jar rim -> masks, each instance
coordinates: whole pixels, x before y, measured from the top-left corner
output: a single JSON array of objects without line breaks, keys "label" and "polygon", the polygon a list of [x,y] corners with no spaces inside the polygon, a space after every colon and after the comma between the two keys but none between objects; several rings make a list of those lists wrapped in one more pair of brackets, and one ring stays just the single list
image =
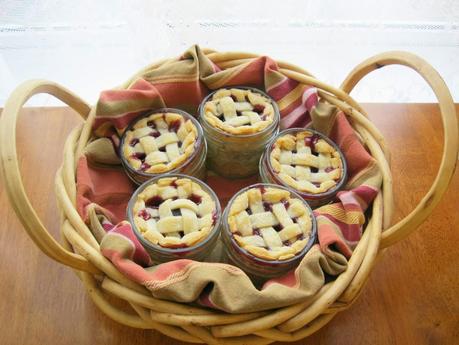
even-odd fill
[{"label": "jar rim", "polygon": [[[178,254],[195,250],[201,248],[206,244],[216,235],[218,235],[221,224],[222,218],[221,204],[215,192],[204,182],[195,177],[183,174],[176,173],[172,174],[164,174],[148,180],[141,184],[134,192],[129,200],[127,209],[126,211],[128,220],[137,238],[143,246],[155,252],[173,254]],[[152,243],[146,240],[138,229],[134,221],[133,212],[133,207],[139,194],[150,185],[163,178],[172,178],[170,177],[187,178],[200,185],[212,198],[216,206],[216,212],[217,218],[211,230],[205,239],[192,246],[181,248],[167,248]]]}]

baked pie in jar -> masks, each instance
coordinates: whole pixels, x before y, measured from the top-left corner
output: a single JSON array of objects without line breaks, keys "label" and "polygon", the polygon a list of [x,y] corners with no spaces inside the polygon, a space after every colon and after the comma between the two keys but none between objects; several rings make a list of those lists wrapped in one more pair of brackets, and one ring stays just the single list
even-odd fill
[{"label": "baked pie in jar", "polygon": [[346,181],[347,168],[345,159],[337,145],[324,135],[314,130],[301,128],[295,128],[282,131],[267,147],[260,161],[260,175],[263,182],[279,184],[292,188],[307,201],[313,208],[331,201]]},{"label": "baked pie in jar", "polygon": [[189,114],[181,110],[170,108],[162,108],[136,118],[127,128],[122,136],[120,144],[120,157],[127,174],[135,183],[140,184],[153,177],[166,173],[182,173],[204,179],[206,175],[205,162],[207,151],[207,145],[199,122]]},{"label": "baked pie in jar", "polygon": [[200,120],[208,146],[207,164],[210,169],[225,177],[232,178],[242,178],[257,174],[259,159],[267,143],[277,134],[279,126],[279,112],[276,103],[267,95],[258,89],[246,87],[233,87],[220,89],[208,95],[200,105]]},{"label": "baked pie in jar", "polygon": [[296,267],[303,256],[307,253],[314,243],[316,238],[316,222],[310,206],[296,193],[284,187],[270,184],[256,184],[240,190],[230,201],[224,211],[223,218],[222,238],[229,261],[238,266],[254,278],[266,278],[278,276]]},{"label": "baked pie in jar", "polygon": [[179,259],[205,260],[210,254],[215,245],[219,235],[221,212],[219,200],[213,191],[203,182],[193,177],[179,174],[169,174],[154,178],[141,185],[133,195],[128,205],[127,215],[137,237],[149,253],[154,262],[159,263]]}]

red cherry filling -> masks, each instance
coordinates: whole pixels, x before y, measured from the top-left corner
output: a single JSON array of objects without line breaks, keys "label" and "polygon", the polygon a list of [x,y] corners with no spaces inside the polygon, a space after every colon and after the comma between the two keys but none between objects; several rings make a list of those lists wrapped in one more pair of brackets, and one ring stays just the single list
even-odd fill
[{"label": "red cherry filling", "polygon": [[290,205],[288,200],[284,199],[280,201],[282,202],[282,203],[286,209],[288,209]]},{"label": "red cherry filling", "polygon": [[178,186],[176,182],[176,180],[173,180],[170,184],[170,186],[177,188]]},{"label": "red cherry filling", "polygon": [[265,106],[261,104],[257,104],[253,106],[253,111],[259,114],[262,114],[265,108]]},{"label": "red cherry filling", "polygon": [[258,228],[254,228],[253,231],[253,235],[261,236],[260,230]]},{"label": "red cherry filling", "polygon": [[188,199],[195,203],[196,204],[200,204],[202,201],[202,197],[198,195],[194,194],[191,194]]},{"label": "red cherry filling", "polygon": [[133,147],[137,144],[139,143],[139,139],[138,138],[134,138],[130,141],[129,145]]},{"label": "red cherry filling", "polygon": [[147,207],[154,208],[158,208],[164,200],[159,196],[154,196],[146,201],[145,200],[145,204]]},{"label": "red cherry filling", "polygon": [[336,169],[332,167],[327,167],[327,169],[326,167],[324,171],[327,172],[327,173],[332,171]]},{"label": "red cherry filling", "polygon": [[177,120],[171,121],[169,124],[169,129],[170,131],[174,131],[176,134],[179,129],[181,125],[181,122],[178,118]]},{"label": "red cherry filling", "polygon": [[142,164],[140,168],[140,170],[144,171],[150,168],[151,166],[151,165],[145,162],[143,163]]},{"label": "red cherry filling", "polygon": [[236,96],[234,95],[229,96],[231,97],[234,102],[237,102],[238,101]]},{"label": "red cherry filling", "polygon": [[320,138],[317,134],[313,134],[313,135],[309,137],[305,137],[304,141],[306,146],[310,147],[313,151],[315,147],[315,146]]},{"label": "red cherry filling", "polygon": [[150,133],[149,132],[149,136],[151,136],[155,138],[159,137],[161,134],[159,131],[154,131]]},{"label": "red cherry filling", "polygon": [[151,217],[150,213],[145,209],[141,209],[143,210],[139,211],[138,216],[142,218],[146,221],[150,219]]},{"label": "red cherry filling", "polygon": [[312,137],[312,144],[315,146],[320,138],[320,136],[316,134],[315,133]]},{"label": "red cherry filling", "polygon": [[259,186],[259,187],[261,194],[264,194],[266,191],[265,187],[263,186]]},{"label": "red cherry filling", "polygon": [[318,168],[314,167],[311,167],[310,169],[312,173],[317,173],[318,172]]},{"label": "red cherry filling", "polygon": [[145,160],[146,156],[147,155],[143,152],[136,152],[132,154],[131,157],[137,159],[141,160],[141,161]]},{"label": "red cherry filling", "polygon": [[155,125],[154,121],[150,120],[152,121],[148,121],[147,124],[147,126],[152,128],[156,128],[156,123]]},{"label": "red cherry filling", "polygon": [[272,204],[265,202],[263,202],[263,206],[265,211],[269,211],[272,212]]},{"label": "red cherry filling", "polygon": [[288,240],[282,242],[284,246],[290,246],[291,244],[292,243]]},{"label": "red cherry filling", "polygon": [[281,224],[277,224],[279,225],[274,225],[273,228],[278,232],[282,230],[282,228]]},{"label": "red cherry filling", "polygon": [[212,225],[216,225],[215,224],[217,220],[217,215],[216,211],[213,211],[212,214]]}]

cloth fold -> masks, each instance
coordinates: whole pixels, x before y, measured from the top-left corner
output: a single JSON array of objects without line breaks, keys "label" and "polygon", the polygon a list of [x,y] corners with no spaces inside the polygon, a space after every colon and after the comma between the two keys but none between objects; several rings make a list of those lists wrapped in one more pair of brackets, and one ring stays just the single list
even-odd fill
[{"label": "cloth fold", "polygon": [[[382,177],[375,161],[365,149],[343,113],[330,105],[320,102],[315,88],[292,80],[280,73],[276,62],[268,57],[259,57],[241,65],[225,69],[212,62],[197,46],[193,46],[177,59],[143,72],[127,89],[115,89],[102,92],[98,102],[93,130],[94,138],[79,161],[77,169],[77,210],[85,222],[89,225],[100,244],[102,253],[126,276],[148,288],[154,297],[188,303],[195,303],[232,313],[252,312],[276,308],[304,301],[314,296],[330,277],[336,276],[346,270],[347,262],[362,235],[362,227],[365,222],[365,211],[379,191]],[[115,159],[119,135],[132,119],[146,111],[163,106],[180,108],[196,116],[199,103],[211,89],[234,85],[254,86],[264,89],[279,105],[282,128],[312,126],[327,135],[339,145],[347,160],[349,176],[347,186],[338,194],[335,202],[314,210],[318,223],[318,242],[305,256],[298,267],[283,276],[268,280],[258,289],[241,269],[227,264],[178,260],[154,266],[148,255],[135,236],[125,216],[126,205],[134,187]],[[237,190],[258,181],[256,177],[242,180],[227,180],[210,173],[207,182],[216,192],[224,206]]]}]

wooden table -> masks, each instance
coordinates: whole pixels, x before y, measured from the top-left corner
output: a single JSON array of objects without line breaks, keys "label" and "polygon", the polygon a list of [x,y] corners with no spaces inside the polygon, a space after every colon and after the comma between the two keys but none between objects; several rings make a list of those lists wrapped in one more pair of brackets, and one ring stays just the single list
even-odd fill
[{"label": "wooden table", "polygon": [[[408,239],[388,249],[375,268],[367,285],[357,302],[348,310],[339,314],[332,322],[309,338],[294,344],[459,344],[459,215],[459,174],[457,170],[449,190],[430,218]],[[182,344],[158,333],[133,329],[120,325],[108,318],[93,305],[79,280],[71,270],[49,259],[38,250],[23,230],[8,202],[3,187],[0,191],[0,297],[0,344]],[[372,119],[382,131],[391,147],[396,209],[394,221],[399,220],[413,208],[427,190],[437,171],[442,146],[441,123],[436,104],[369,104],[365,106]],[[58,220],[53,185],[54,173],[62,160],[63,143],[70,130],[81,121],[76,114],[65,108],[27,108],[20,119],[17,137],[25,186],[38,213],[54,235],[59,238]]]}]

